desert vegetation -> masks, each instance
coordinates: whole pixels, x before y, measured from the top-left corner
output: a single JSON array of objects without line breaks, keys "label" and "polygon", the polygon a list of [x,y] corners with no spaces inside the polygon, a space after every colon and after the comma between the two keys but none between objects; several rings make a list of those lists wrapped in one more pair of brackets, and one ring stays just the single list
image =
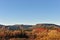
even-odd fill
[{"label": "desert vegetation", "polygon": [[27,29],[29,30],[25,29],[27,30],[22,29],[16,30],[9,30],[4,28],[0,28],[0,40],[60,40],[60,28],[52,26],[52,27],[49,28],[45,27],[47,28],[40,26],[42,27],[37,27],[39,26],[35,27],[32,29]]}]

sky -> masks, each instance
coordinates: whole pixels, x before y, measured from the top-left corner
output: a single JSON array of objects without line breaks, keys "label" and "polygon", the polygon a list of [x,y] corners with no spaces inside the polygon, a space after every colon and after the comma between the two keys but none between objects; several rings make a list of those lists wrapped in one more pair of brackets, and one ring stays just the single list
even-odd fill
[{"label": "sky", "polygon": [[60,0],[0,0],[0,24],[7,24],[5,25],[13,24],[31,24],[44,23],[48,23],[59,24],[60,26]]}]

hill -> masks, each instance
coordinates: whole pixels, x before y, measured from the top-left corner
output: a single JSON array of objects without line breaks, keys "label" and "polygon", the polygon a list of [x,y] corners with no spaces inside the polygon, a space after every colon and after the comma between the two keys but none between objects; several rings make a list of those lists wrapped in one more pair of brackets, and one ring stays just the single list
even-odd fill
[{"label": "hill", "polygon": [[52,24],[37,24],[35,25],[7,25],[9,26],[4,25],[0,25],[0,29],[4,29],[13,30],[25,29],[29,29],[38,28],[45,28],[49,29],[53,28],[51,29],[56,28],[60,28],[60,25]]}]

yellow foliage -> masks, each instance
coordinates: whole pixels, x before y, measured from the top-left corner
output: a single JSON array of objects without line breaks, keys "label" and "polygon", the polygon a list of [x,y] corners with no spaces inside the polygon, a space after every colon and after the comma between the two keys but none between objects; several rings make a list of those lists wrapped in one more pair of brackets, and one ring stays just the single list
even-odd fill
[{"label": "yellow foliage", "polygon": [[49,34],[48,32],[48,37],[51,38],[60,38],[60,32],[59,32],[56,30],[50,30]]}]

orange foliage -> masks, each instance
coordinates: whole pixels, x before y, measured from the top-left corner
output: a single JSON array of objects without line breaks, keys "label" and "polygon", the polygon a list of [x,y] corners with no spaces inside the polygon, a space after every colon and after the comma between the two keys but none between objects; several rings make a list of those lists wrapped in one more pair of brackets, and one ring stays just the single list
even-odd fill
[{"label": "orange foliage", "polygon": [[7,35],[9,37],[17,35],[20,35],[22,31],[23,35],[24,33],[30,38],[11,38],[8,40],[27,40],[25,39],[30,40],[56,40],[54,39],[59,40],[60,40],[60,29],[49,30],[44,28],[37,28],[33,29],[33,30],[29,32],[30,31],[24,31],[18,30],[10,31],[12,30],[0,31],[0,37],[2,37],[2,39],[0,39],[1,40],[6,40],[4,39]]}]

